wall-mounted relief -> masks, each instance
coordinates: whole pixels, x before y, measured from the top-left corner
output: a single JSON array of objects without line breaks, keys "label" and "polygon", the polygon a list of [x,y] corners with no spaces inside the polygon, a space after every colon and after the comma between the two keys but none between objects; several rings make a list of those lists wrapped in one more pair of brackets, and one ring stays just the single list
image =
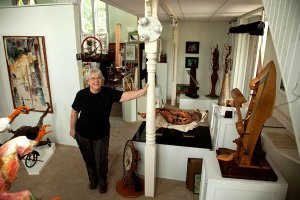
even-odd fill
[{"label": "wall-mounted relief", "polygon": [[11,92],[14,106],[16,108],[21,105],[26,105],[33,109],[33,111],[43,111],[47,109],[46,102],[49,102],[51,107],[50,110],[51,114],[53,112],[50,89],[48,73],[44,36],[3,36],[3,40],[10,83]]}]

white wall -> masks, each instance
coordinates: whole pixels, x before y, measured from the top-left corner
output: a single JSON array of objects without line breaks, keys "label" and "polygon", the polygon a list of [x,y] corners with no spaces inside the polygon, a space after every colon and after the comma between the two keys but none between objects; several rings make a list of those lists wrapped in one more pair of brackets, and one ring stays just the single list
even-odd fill
[{"label": "white wall", "polygon": [[281,1],[277,0],[273,1],[267,0],[262,0],[263,4],[265,8],[265,13],[270,26],[270,30],[273,40],[274,44],[274,48],[278,59],[279,66],[282,76],[285,87],[287,98],[290,103],[288,104],[291,118],[293,123],[293,129],[295,133],[299,156],[300,154],[300,125],[299,121],[300,115],[299,111],[300,109],[300,103],[299,99],[300,89],[300,70],[299,65],[300,59],[299,55],[300,49],[300,36],[299,32],[300,28],[300,17],[299,19],[300,11],[300,1]]},{"label": "white wall", "polygon": [[128,32],[131,32],[134,27],[136,31],[137,29],[137,17],[129,13],[109,5],[108,6],[109,23],[110,37],[110,43],[115,43],[115,36],[116,38],[115,29],[116,26],[119,22],[122,26],[121,27],[120,42],[123,43],[128,42]]},{"label": "white wall", "polygon": [[[48,135],[50,139],[56,142],[64,144],[75,145],[75,141],[69,137],[69,121],[71,105],[76,93],[80,88],[80,84],[78,72],[79,69],[75,54],[80,52],[78,7],[75,5],[53,5],[51,6],[17,7],[15,8],[0,8],[0,36],[45,36],[45,43],[48,67],[50,87],[53,106],[53,114],[48,114],[44,120],[44,124],[48,124],[52,125],[53,132]],[[3,40],[1,37],[0,44],[0,90],[1,94],[0,109],[0,116],[6,116],[14,110],[12,100],[3,44]],[[12,125],[12,129],[17,129],[22,125],[35,126],[41,116],[41,112],[32,112],[28,115],[21,115],[16,119]]]},{"label": "white wall", "polygon": [[[189,76],[185,69],[185,57],[199,57],[199,67],[196,71],[200,89],[198,90],[198,94],[202,94],[205,95],[210,93],[211,86],[211,82],[210,78],[212,73],[211,60],[211,48],[215,47],[217,43],[219,47],[220,57],[220,67],[225,62],[221,60],[222,55],[226,53],[223,49],[224,45],[228,41],[228,37],[229,23],[223,22],[209,22],[187,21],[180,21],[178,26],[179,30],[178,59],[177,84],[189,84]],[[167,58],[169,74],[168,79],[168,99],[172,98],[171,97],[171,85],[173,70],[174,46],[172,38],[172,26],[170,22],[163,22],[163,31],[161,36],[163,45],[163,50],[165,50],[167,54]],[[200,41],[200,49],[199,54],[185,54],[185,46],[187,41]],[[218,71],[219,77],[217,84],[216,93],[219,93],[223,77],[223,71],[224,71],[221,67]]]}]

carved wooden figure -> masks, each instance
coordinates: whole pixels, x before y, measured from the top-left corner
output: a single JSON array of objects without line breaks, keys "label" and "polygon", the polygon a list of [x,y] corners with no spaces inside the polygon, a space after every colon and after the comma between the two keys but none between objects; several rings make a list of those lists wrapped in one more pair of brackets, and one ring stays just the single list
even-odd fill
[{"label": "carved wooden figure", "polygon": [[216,94],[216,89],[215,89],[217,81],[218,81],[218,75],[217,71],[219,70],[219,54],[218,45],[216,45],[216,47],[212,53],[212,68],[213,72],[211,76],[211,91],[209,95],[206,96],[211,97],[219,97]]}]

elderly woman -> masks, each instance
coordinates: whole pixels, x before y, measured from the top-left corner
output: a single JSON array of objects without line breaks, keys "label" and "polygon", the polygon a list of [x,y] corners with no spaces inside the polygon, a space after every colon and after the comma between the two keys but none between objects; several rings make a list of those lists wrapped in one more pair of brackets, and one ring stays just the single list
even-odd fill
[{"label": "elderly woman", "polygon": [[125,92],[102,86],[104,82],[104,77],[99,69],[93,69],[89,71],[88,82],[89,87],[78,91],[72,106],[70,124],[70,134],[77,142],[81,153],[85,162],[90,184],[89,185],[90,189],[96,189],[99,184],[99,193],[105,193],[107,190],[108,156],[110,125],[109,119],[113,103],[116,102],[122,102],[138,98],[146,94],[148,85],[146,85],[143,89]]}]

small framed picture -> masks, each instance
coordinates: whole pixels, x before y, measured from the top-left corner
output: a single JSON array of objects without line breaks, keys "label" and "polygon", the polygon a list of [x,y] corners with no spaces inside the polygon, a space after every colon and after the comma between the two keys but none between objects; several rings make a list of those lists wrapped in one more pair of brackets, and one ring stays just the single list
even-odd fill
[{"label": "small framed picture", "polygon": [[128,61],[135,61],[136,59],[136,45],[134,44],[126,44],[125,49],[125,60]]},{"label": "small framed picture", "polygon": [[191,54],[198,54],[199,52],[199,42],[186,42],[186,53]]},{"label": "small framed picture", "polygon": [[194,176],[193,193],[195,194],[199,194],[200,192],[201,175],[200,173],[195,173]]},{"label": "small framed picture", "polygon": [[186,57],[185,64],[185,68],[191,68],[192,66],[196,66],[196,68],[198,68],[199,58],[197,57]]}]

